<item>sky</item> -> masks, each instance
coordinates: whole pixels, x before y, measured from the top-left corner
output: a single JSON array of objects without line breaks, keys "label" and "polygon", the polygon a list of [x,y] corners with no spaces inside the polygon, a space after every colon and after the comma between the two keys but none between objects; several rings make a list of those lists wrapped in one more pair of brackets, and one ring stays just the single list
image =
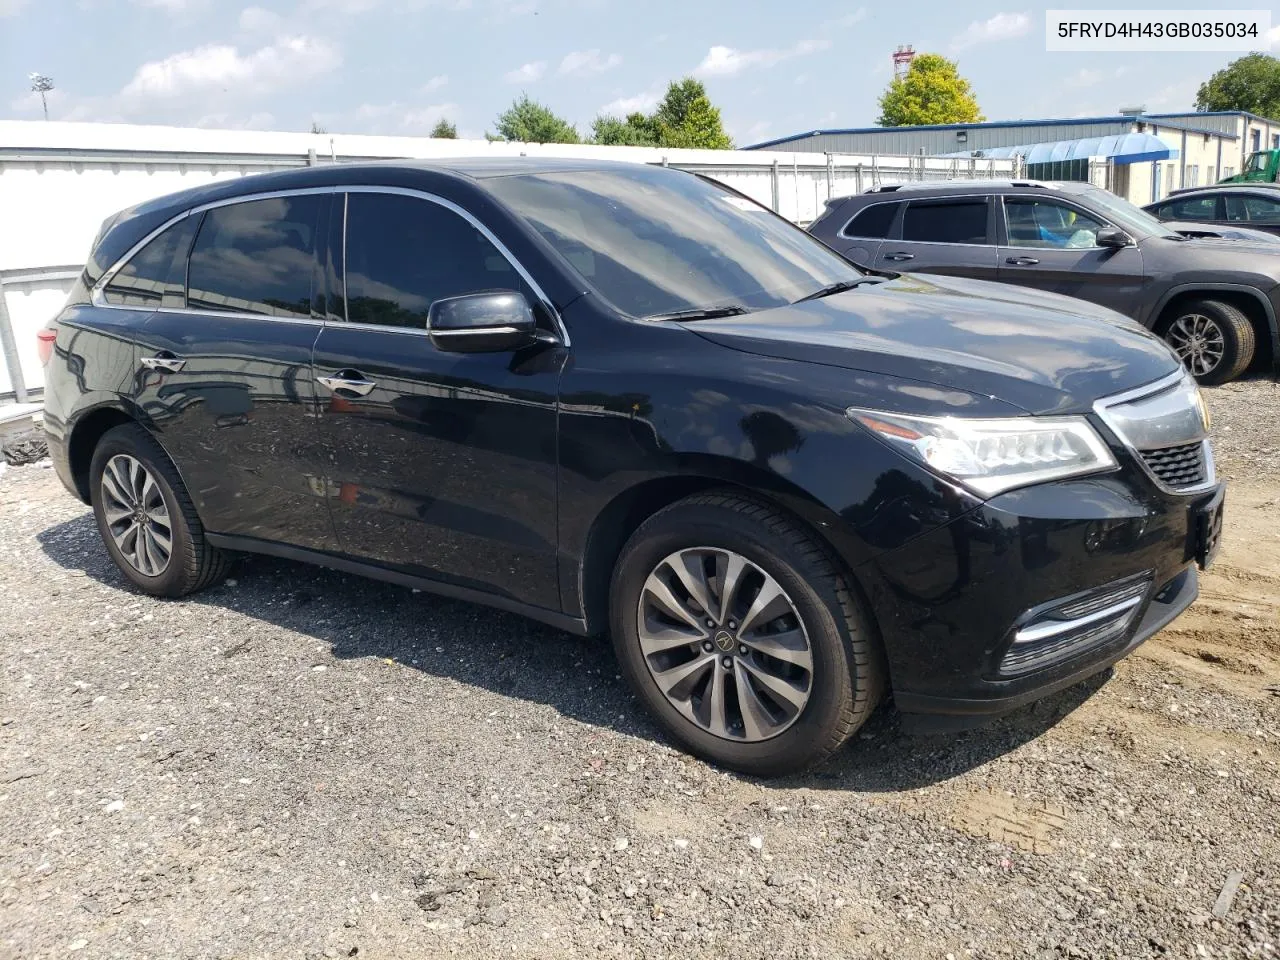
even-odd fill
[{"label": "sky", "polygon": [[[892,74],[891,53],[901,43],[954,58],[972,85],[985,116],[991,120],[1112,115],[1121,107],[1144,106],[1152,113],[1192,109],[1197,86],[1239,53],[1046,53],[1044,9],[1001,1],[913,0],[909,3],[793,2],[662,0],[257,0],[249,5],[223,0],[0,0],[0,119],[40,119],[40,98],[29,90],[32,71],[54,78],[48,113],[52,119],[304,131],[315,121],[329,132],[424,136],[441,117],[454,121],[462,136],[479,137],[521,92],[543,102],[587,133],[594,115],[650,109],[672,79],[691,74],[703,80],[734,141],[743,145],[819,128],[870,126],[877,120],[877,98]],[[1164,0],[1160,8],[1202,8],[1216,4]],[[1052,0],[1054,9],[1106,5]],[[1268,39],[1280,50],[1276,28]]]}]

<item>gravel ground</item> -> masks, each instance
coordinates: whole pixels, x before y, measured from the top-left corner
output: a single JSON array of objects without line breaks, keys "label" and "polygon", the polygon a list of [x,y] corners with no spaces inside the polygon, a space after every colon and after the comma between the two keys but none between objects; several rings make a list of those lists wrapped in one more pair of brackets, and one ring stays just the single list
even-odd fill
[{"label": "gravel ground", "polygon": [[7,469],[0,491],[0,957],[835,957],[1277,957],[1280,949],[1280,698],[1271,687],[1280,681],[1280,391],[1258,379],[1211,392],[1223,472],[1233,478],[1227,546],[1195,609],[1108,674],[975,732],[943,737],[907,736],[888,707],[833,762],[805,777],[766,783],[720,772],[665,745],[620,684],[608,647],[485,609],[268,558],[246,558],[226,584],[183,602],[154,601],[131,590],[108,562],[87,509],[64,493],[47,464]]}]

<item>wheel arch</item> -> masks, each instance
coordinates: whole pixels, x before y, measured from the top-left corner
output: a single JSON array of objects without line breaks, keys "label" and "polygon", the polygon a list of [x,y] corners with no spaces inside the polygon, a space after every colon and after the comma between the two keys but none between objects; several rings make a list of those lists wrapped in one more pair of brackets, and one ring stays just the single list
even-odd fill
[{"label": "wheel arch", "polygon": [[590,528],[580,562],[576,566],[577,597],[565,598],[578,603],[588,632],[593,635],[603,633],[608,623],[609,590],[615,564],[627,540],[644,521],[666,507],[690,496],[714,490],[761,502],[784,514],[809,534],[829,556],[830,561],[864,602],[867,616],[872,618],[872,611],[866,603],[867,592],[844,557],[814,518],[824,507],[798,489],[781,489],[777,483],[754,483],[740,479],[728,479],[710,470],[694,473],[681,473],[642,481],[616,494],[596,516]]},{"label": "wheel arch", "polygon": [[1153,308],[1151,315],[1154,319],[1152,331],[1162,336],[1178,307],[1192,300],[1207,299],[1222,300],[1241,310],[1254,326],[1258,348],[1257,360],[1265,363],[1270,370],[1280,366],[1280,330],[1274,308],[1264,293],[1255,287],[1243,284],[1219,283],[1180,284],[1167,290]]},{"label": "wheel arch", "polygon": [[128,404],[108,402],[80,413],[73,422],[67,441],[68,464],[77,495],[86,505],[91,502],[89,482],[89,474],[94,452],[103,435],[114,427],[131,423],[137,424],[147,431],[161,448],[181,478],[181,472],[165,445],[148,424],[148,418],[138,409]]}]

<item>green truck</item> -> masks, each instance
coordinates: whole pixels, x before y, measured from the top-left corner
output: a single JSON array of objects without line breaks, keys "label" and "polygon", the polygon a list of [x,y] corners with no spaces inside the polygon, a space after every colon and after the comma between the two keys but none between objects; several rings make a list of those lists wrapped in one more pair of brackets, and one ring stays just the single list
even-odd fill
[{"label": "green truck", "polygon": [[1253,182],[1277,182],[1280,178],[1280,150],[1272,149],[1251,153],[1241,173],[1237,175],[1222,179],[1220,183]]}]

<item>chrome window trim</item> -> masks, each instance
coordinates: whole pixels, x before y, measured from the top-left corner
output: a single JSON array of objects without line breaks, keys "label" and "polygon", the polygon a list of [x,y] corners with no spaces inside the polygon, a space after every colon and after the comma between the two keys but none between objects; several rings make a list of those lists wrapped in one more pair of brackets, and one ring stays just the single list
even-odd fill
[{"label": "chrome window trim", "polygon": [[[450,200],[427,191],[393,186],[365,185],[335,185],[318,187],[302,187],[239,195],[212,201],[188,208],[166,221],[142,238],[105,271],[91,291],[91,304],[106,309],[136,311],[143,308],[105,302],[105,288],[124,265],[156,236],[188,217],[212,209],[248,202],[294,196],[343,194],[342,264],[344,319],[347,315],[346,280],[346,218],[349,194],[354,193],[377,193],[413,197],[437,204],[460,216],[489,240],[530,287],[550,313],[564,347],[571,347],[571,340],[562,318],[543,289],[506,246],[478,219],[464,208]],[[238,319],[248,319],[325,325],[323,318],[285,317],[247,312],[213,310],[202,308],[157,308],[156,312]],[[362,329],[429,335],[428,330],[361,323]]]},{"label": "chrome window trim", "polygon": [[1188,374],[1183,368],[1176,372],[1139,387],[1099,399],[1093,405],[1094,412],[1159,489],[1170,494],[1181,496],[1193,496],[1208,491],[1217,485],[1216,470],[1212,450],[1211,437],[1205,436],[1201,441],[1201,453],[1205,467],[1206,481],[1193,487],[1175,488],[1164,483],[1148,465],[1142,451],[1132,444],[1110,415],[1110,408],[1165,392],[1179,385]]}]

